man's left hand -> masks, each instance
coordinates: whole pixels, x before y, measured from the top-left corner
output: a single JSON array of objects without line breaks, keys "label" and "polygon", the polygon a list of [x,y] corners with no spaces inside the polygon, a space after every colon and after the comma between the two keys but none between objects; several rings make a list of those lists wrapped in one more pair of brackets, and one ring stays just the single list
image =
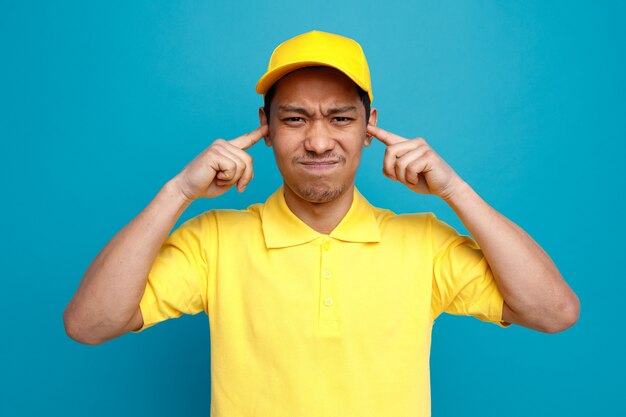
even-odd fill
[{"label": "man's left hand", "polygon": [[372,125],[368,125],[367,130],[369,134],[377,138],[387,146],[383,164],[383,173],[392,180],[399,181],[415,192],[423,194],[433,194],[447,200],[453,195],[455,189],[463,183],[459,176],[426,142],[423,138],[407,139]]}]

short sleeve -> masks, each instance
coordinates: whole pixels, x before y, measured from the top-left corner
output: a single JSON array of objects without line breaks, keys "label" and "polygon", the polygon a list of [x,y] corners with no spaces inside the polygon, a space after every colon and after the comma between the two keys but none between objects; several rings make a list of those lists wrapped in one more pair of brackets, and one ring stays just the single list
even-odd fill
[{"label": "short sleeve", "polygon": [[161,247],[151,268],[144,293],[140,303],[140,308],[144,323],[142,327],[135,332],[139,332],[160,322],[172,318],[177,318],[184,314],[196,314],[204,310],[208,315],[207,287],[208,271],[207,253],[211,244],[215,239],[215,216],[210,212],[206,212],[185,222],[167,238]]},{"label": "short sleeve", "polygon": [[433,320],[443,312],[455,315],[473,316],[483,321],[494,323],[502,327],[509,327],[508,323],[502,321],[503,298],[497,287],[491,270],[484,255],[475,241],[469,237],[458,234],[453,228],[441,221],[431,214],[430,219],[433,256],[433,280],[431,314]]}]

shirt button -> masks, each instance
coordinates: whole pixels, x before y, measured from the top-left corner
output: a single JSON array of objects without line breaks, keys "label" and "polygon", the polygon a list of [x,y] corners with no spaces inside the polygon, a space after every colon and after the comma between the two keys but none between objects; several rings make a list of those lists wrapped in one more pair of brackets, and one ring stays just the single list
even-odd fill
[{"label": "shirt button", "polygon": [[332,275],[330,271],[327,270],[323,272],[323,277],[329,279],[327,278],[331,278]]},{"label": "shirt button", "polygon": [[329,251],[330,249],[331,243],[329,241],[325,241],[322,246],[325,251]]},{"label": "shirt button", "polygon": [[326,298],[324,302],[326,306],[330,306],[334,303],[333,302],[332,298],[328,297],[329,298]]}]

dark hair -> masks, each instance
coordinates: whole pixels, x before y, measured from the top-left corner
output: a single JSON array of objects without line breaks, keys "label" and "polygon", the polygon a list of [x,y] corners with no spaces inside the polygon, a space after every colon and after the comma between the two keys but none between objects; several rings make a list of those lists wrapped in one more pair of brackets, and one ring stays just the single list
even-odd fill
[{"label": "dark hair", "polygon": [[[268,124],[270,120],[270,110],[271,102],[276,92],[277,84],[278,86],[280,79],[268,89],[264,96],[264,112],[267,118]],[[365,110],[365,114],[366,124],[369,123],[371,102],[368,93],[360,87],[355,83],[354,84],[360,99],[364,106]],[[330,68],[325,66],[312,66],[310,67],[304,67],[306,68],[319,69],[326,68]]]}]

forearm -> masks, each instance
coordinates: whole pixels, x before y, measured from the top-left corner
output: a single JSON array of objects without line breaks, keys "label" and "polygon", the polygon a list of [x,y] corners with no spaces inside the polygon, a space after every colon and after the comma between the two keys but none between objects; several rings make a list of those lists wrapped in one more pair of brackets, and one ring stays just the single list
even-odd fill
[{"label": "forearm", "polygon": [[578,318],[579,302],[577,297],[565,282],[553,262],[538,244],[519,227],[497,212],[478,196],[426,142],[423,138],[407,139],[368,124],[368,133],[375,136],[387,145],[383,166],[385,175],[404,184],[410,189],[419,193],[435,194],[443,198],[453,209],[480,246],[494,275],[498,287],[504,299],[503,320],[548,332],[556,332],[571,326]]},{"label": "forearm", "polygon": [[128,332],[133,326],[131,321],[138,311],[140,301],[146,286],[147,277],[159,249],[180,216],[190,203],[180,194],[174,179],[165,185],[143,211],[114,236],[93,261],[85,273],[77,291],[65,310],[64,319],[67,332],[73,338],[85,343],[100,343]]},{"label": "forearm", "polygon": [[509,309],[524,325],[546,331],[558,331],[568,327],[577,320],[579,307],[577,297],[563,279],[556,266],[543,249],[523,230],[487,204],[470,186],[460,180],[459,186],[446,200],[456,213],[480,246],[494,275],[498,287]]}]

